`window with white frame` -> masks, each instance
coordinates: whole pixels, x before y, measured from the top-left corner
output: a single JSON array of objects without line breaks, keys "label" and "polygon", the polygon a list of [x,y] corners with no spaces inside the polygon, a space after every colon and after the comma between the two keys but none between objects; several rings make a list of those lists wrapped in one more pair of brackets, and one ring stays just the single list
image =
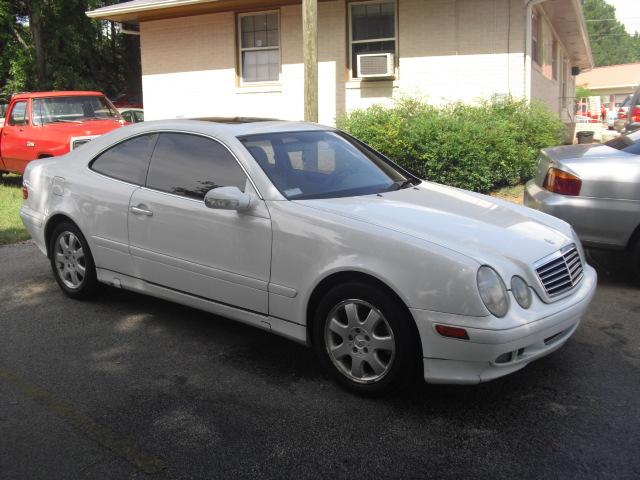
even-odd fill
[{"label": "window with white frame", "polygon": [[538,15],[534,13],[532,16],[531,25],[531,32],[532,36],[531,43],[531,56],[533,61],[540,64],[540,45],[539,41],[540,35],[540,24]]},{"label": "window with white frame", "polygon": [[357,59],[359,54],[376,54],[389,53],[395,56],[397,41],[396,14],[396,0],[374,0],[370,1],[349,3],[349,13],[350,23],[349,27],[350,61],[351,77],[357,79],[358,71]]},{"label": "window with white frame", "polygon": [[242,84],[266,82],[277,82],[280,78],[280,54],[279,15],[277,11],[255,13],[238,15],[239,55],[240,80]]}]

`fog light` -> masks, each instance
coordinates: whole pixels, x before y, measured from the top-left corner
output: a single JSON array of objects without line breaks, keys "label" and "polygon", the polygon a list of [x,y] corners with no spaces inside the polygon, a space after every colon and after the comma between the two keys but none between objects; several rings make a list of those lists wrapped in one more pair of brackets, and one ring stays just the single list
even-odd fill
[{"label": "fog light", "polygon": [[28,188],[26,185],[23,185],[22,190],[23,200],[27,200],[29,195]]}]

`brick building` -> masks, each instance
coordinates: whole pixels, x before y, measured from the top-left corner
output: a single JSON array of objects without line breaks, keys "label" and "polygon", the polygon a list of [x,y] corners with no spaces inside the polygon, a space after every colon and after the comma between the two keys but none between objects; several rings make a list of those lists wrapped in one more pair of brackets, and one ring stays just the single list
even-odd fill
[{"label": "brick building", "polygon": [[[401,95],[421,96],[436,104],[459,100],[469,102],[497,95],[543,100],[555,111],[567,117],[569,107],[562,99],[574,96],[575,84],[573,73],[593,66],[580,0],[382,0],[360,1],[330,0],[318,3],[319,122],[330,124],[347,111],[389,101]],[[134,0],[87,12],[90,17],[138,25],[141,39],[144,105],[147,119],[214,116],[245,116],[299,119],[303,117],[303,64],[301,4],[299,0]]]}]

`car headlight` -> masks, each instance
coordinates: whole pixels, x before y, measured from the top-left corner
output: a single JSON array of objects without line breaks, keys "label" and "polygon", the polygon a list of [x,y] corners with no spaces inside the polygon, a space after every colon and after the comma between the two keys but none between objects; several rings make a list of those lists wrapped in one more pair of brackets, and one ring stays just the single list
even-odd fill
[{"label": "car headlight", "polygon": [[532,295],[529,287],[525,280],[518,276],[513,276],[511,280],[511,290],[513,295],[517,302],[522,308],[527,309],[531,306],[532,300]]},{"label": "car headlight", "polygon": [[497,317],[501,317],[505,316],[509,308],[509,300],[506,287],[503,281],[496,271],[487,266],[481,266],[478,271],[477,276],[477,284],[479,293],[482,300],[489,311]]}]

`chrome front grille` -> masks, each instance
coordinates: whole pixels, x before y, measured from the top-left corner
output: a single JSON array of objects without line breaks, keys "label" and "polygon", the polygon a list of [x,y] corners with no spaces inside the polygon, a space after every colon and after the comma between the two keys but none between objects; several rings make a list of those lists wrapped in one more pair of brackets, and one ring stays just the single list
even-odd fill
[{"label": "chrome front grille", "polygon": [[548,296],[553,297],[557,296],[570,290],[579,283],[583,276],[583,268],[579,253],[575,245],[575,243],[557,252],[549,258],[543,259],[541,264],[536,265],[536,272]]}]

